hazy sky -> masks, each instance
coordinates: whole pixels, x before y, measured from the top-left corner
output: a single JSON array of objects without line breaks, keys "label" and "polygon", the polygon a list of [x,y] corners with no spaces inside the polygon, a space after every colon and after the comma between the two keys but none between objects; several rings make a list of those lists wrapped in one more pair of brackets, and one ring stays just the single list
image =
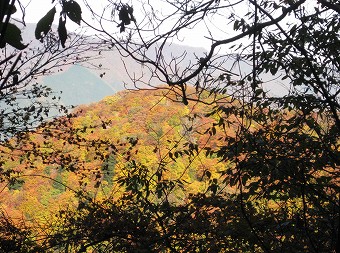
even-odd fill
[{"label": "hazy sky", "polygon": [[[26,7],[25,21],[28,23],[36,23],[56,4],[57,0],[52,5],[52,0],[21,0],[22,4]],[[202,38],[202,31],[204,30],[204,26],[202,23],[202,29],[195,29],[195,32],[186,31],[185,34],[183,32],[180,40],[186,39],[183,41],[177,41],[176,43],[189,45],[195,47],[204,47],[208,49],[210,47],[210,43],[208,39]],[[91,17],[88,11],[83,5],[83,1],[79,0],[78,3],[83,6],[82,11],[82,15],[83,19],[90,23],[91,23]],[[90,0],[91,4],[91,7],[95,7],[98,11],[102,9],[106,0],[96,0],[94,1]],[[72,22],[67,22],[67,30],[73,30],[79,28],[77,25]],[[157,7],[162,9],[162,1],[157,1]],[[54,21],[57,25],[58,19],[57,17],[58,13],[58,8],[57,13]],[[22,14],[16,12],[16,17]],[[130,2],[129,0],[124,2]],[[140,17],[141,20],[143,17]],[[135,14],[138,15],[138,13]]]},{"label": "hazy sky", "polygon": [[[196,26],[194,30],[186,30],[180,33],[180,36],[175,43],[180,44],[184,44],[195,47],[202,47],[209,49],[212,42],[202,36],[209,36],[205,25],[209,26],[209,28],[213,33],[212,35],[214,39],[223,39],[234,36],[237,32],[233,31],[231,22],[225,18],[230,15],[230,11],[227,12],[221,12],[220,19],[217,14],[210,20],[205,18],[205,23],[201,22]],[[57,0],[52,5],[52,0],[20,0],[26,8],[26,12],[25,21],[31,23],[37,23],[41,17],[42,17],[59,1]],[[233,11],[237,16],[242,17],[249,11],[251,11],[251,7],[248,6],[248,1],[245,1],[237,5]],[[164,12],[171,13],[171,5],[166,5],[160,0],[154,0],[150,3],[158,3],[151,7]],[[106,0],[87,0],[99,14],[108,1]],[[83,0],[76,0],[82,6],[82,15],[83,19],[90,23],[92,22],[91,16],[87,8],[83,6]],[[139,1],[126,0],[121,2],[126,3],[131,3],[132,1],[135,10],[134,15],[136,16],[137,22],[144,19],[144,16],[138,16],[139,13],[137,4]],[[72,22],[68,21],[66,25],[68,30],[74,30],[78,28],[78,26]],[[177,19],[169,19],[168,25],[164,25],[164,30],[168,30]],[[112,30],[112,33],[118,31],[118,28],[110,24],[106,27]],[[310,0],[309,4],[311,9],[315,5],[316,1],[314,0]],[[58,19],[56,15],[55,19],[55,23],[57,23]]]}]

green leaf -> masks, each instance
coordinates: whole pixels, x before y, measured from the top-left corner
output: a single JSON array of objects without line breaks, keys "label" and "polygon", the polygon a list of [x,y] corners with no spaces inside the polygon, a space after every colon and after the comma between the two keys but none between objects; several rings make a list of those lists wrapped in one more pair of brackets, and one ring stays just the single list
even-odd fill
[{"label": "green leaf", "polygon": [[50,31],[54,18],[56,12],[56,8],[54,7],[42,18],[41,18],[37,24],[35,31],[35,36],[37,40],[42,40],[45,35]]},{"label": "green leaf", "polygon": [[239,28],[240,27],[239,20],[235,20],[233,27],[233,28],[236,32]]},{"label": "green leaf", "polygon": [[58,33],[59,35],[60,42],[63,48],[65,48],[65,44],[67,37],[67,32],[65,24],[66,24],[66,20],[63,20],[61,16],[59,19]]},{"label": "green leaf", "polygon": [[263,93],[263,89],[259,88],[255,90],[255,96],[257,97]]},{"label": "green leaf", "polygon": [[63,6],[63,10],[71,20],[79,25],[80,25],[81,19],[82,19],[81,14],[82,13],[80,5],[76,2],[72,0],[71,1],[65,2]]},{"label": "green leaf", "polygon": [[122,7],[119,12],[119,18],[123,23],[125,25],[129,25],[131,21],[130,18],[128,8],[128,6],[122,6]]},{"label": "green leaf", "polygon": [[173,153],[169,152],[169,158],[173,160],[174,161],[176,161],[174,157]]},{"label": "green leaf", "polygon": [[[21,30],[15,25],[10,23],[8,23],[2,43],[0,46],[2,48],[4,48],[6,44],[6,43],[19,50],[22,50],[26,48],[27,46],[28,45],[24,45],[22,42]],[[2,30],[3,24],[0,24],[0,30]]]},{"label": "green leaf", "polygon": [[17,11],[16,7],[13,4],[11,7],[10,2],[9,0],[1,0],[0,3],[0,20],[3,20],[4,16],[7,15],[11,15]]},{"label": "green leaf", "polygon": [[275,66],[271,66],[271,68],[269,69],[272,75],[275,75],[276,74],[278,70]]}]

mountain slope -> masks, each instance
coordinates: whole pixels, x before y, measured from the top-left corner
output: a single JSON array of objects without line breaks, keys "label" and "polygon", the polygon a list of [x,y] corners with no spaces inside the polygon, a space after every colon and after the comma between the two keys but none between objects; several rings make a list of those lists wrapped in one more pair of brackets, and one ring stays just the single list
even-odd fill
[{"label": "mountain slope", "polygon": [[[84,63],[84,66],[65,66],[62,70],[50,75],[45,76],[41,79],[43,83],[50,87],[55,91],[62,91],[61,99],[61,103],[65,105],[75,105],[86,104],[98,101],[104,97],[111,95],[115,92],[125,89],[125,85],[130,88],[135,88],[129,76],[141,77],[146,84],[159,85],[160,81],[155,78],[150,79],[150,75],[149,70],[144,68],[134,60],[129,57],[125,58],[115,49],[107,49],[103,44],[103,50],[99,52],[87,52],[80,57],[88,57],[92,58],[89,63]],[[164,56],[168,60],[174,55],[183,55],[186,51],[186,57],[179,65],[184,68],[190,62],[197,62],[196,56],[203,56],[205,50],[202,48],[195,48],[187,46],[171,44],[165,46]],[[30,44],[30,47],[40,47],[43,45],[33,37],[36,24],[28,23],[23,29],[23,41]],[[151,58],[155,58],[155,51],[150,49],[148,53]],[[57,32],[57,27],[52,26],[52,31]],[[170,50],[166,50],[168,46]]]},{"label": "mountain slope", "polygon": [[110,85],[102,80],[99,76],[93,73],[88,69],[82,66],[74,65],[69,68],[63,72],[48,76],[43,79],[43,83],[47,86],[51,88],[55,91],[63,91],[60,95],[61,99],[61,103],[65,105],[75,105],[86,104],[99,101],[104,97],[113,94],[122,89],[122,84],[120,88],[117,81],[111,80],[117,85]]},{"label": "mountain slope", "polygon": [[[73,208],[78,205],[74,193],[80,191],[90,195],[99,200],[106,196],[120,194],[119,178],[129,170],[130,161],[134,160],[147,169],[151,176],[160,173],[160,163],[164,167],[158,177],[164,181],[181,180],[188,183],[185,192],[198,192],[206,189],[208,178],[204,177],[206,171],[210,171],[210,175],[215,175],[216,171],[222,170],[224,165],[215,158],[206,157],[204,153],[197,154],[198,159],[189,162],[183,150],[189,145],[203,146],[207,143],[218,143],[219,135],[208,137],[198,133],[207,131],[214,119],[203,117],[208,109],[204,105],[191,102],[186,106],[181,103],[175,102],[176,98],[174,94],[160,88],[156,91],[123,91],[108,97],[97,103],[77,108],[73,118],[60,118],[37,129],[36,133],[31,133],[26,142],[22,143],[23,150],[33,150],[28,152],[20,150],[11,154],[14,160],[8,158],[4,168],[13,170],[19,173],[11,185],[2,184],[5,189],[0,196],[0,201],[7,212],[17,217],[23,215],[29,219],[38,219],[49,216],[61,207],[69,206]],[[171,199],[178,200],[186,197],[181,189],[177,189]],[[105,164],[114,164],[107,168]]]}]

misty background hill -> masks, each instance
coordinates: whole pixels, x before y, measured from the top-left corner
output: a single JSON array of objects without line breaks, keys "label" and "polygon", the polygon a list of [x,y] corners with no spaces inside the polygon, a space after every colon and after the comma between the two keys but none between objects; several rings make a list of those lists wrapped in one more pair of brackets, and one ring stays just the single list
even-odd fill
[{"label": "misty background hill", "polygon": [[[78,65],[66,66],[61,70],[51,75],[47,75],[38,80],[56,92],[61,92],[60,96],[61,98],[60,102],[64,105],[68,106],[73,105],[75,106],[83,104],[87,104],[100,101],[104,97],[109,96],[127,88],[134,88],[133,84],[129,76],[142,77],[143,82],[156,86],[164,84],[156,78],[150,79],[149,69],[145,68],[129,57],[125,58],[121,56],[117,50],[111,50],[96,52],[88,52],[88,55],[83,55],[84,57],[89,56],[95,57],[86,66]],[[191,63],[195,63],[200,57],[204,57],[207,52],[204,48],[199,48],[182,45],[172,44],[168,44],[164,46],[164,58],[168,60],[175,55],[176,57],[185,54],[184,60],[179,63],[179,68],[184,68]],[[280,80],[274,80],[270,74],[264,74],[264,78],[271,81],[266,84],[266,89],[276,94],[284,95],[285,89]],[[30,43],[34,46],[41,43],[35,39],[34,34],[36,24],[28,23],[23,29],[23,40]],[[251,71],[251,66],[245,64],[242,68],[245,73]],[[149,50],[150,57],[155,58],[155,50]],[[56,31],[57,27],[53,26],[52,30]],[[233,65],[229,63],[226,65]],[[169,50],[166,50],[168,46]]]},{"label": "misty background hill", "polygon": [[[83,57],[90,56],[94,57],[90,64],[65,66],[62,70],[50,75],[47,75],[39,79],[40,82],[51,88],[56,92],[60,92],[61,103],[68,106],[71,105],[78,106],[76,105],[87,104],[100,101],[104,97],[109,96],[127,88],[134,88],[129,75],[139,77],[143,76],[144,81],[153,85],[161,85],[162,83],[156,79],[150,79],[148,75],[148,69],[143,69],[143,67],[131,58],[123,58],[117,50],[112,50],[97,52],[89,52]],[[173,55],[181,55],[186,51],[186,56],[181,65],[185,66],[192,61],[197,61],[197,57],[203,56],[206,50],[202,48],[197,48],[181,45],[171,44],[171,51],[165,51],[165,58],[169,58]],[[34,34],[36,24],[29,23],[23,28],[23,41],[29,43],[33,46],[39,46],[40,42],[35,39]],[[154,54],[154,51],[150,50],[151,58]],[[55,25],[51,30],[57,31]]]}]

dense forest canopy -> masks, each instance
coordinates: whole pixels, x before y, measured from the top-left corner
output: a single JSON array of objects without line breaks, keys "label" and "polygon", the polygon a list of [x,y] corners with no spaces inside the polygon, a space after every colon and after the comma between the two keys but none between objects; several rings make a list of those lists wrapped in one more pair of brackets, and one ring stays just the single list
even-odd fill
[{"label": "dense forest canopy", "polygon": [[[339,213],[340,106],[339,102],[339,23],[340,3],[336,0],[235,1],[211,0],[166,0],[155,2],[141,0],[121,1],[104,1],[100,9],[93,2],[68,0],[52,1],[50,10],[36,19],[35,43],[23,41],[19,27],[25,23],[26,6],[19,0],[2,0],[0,10],[1,26],[0,45],[1,49],[0,96],[1,104],[0,127],[1,131],[0,148],[1,207],[0,248],[3,252],[340,252]],[[139,63],[141,70],[138,75],[125,64],[135,90],[123,92],[92,105],[81,107],[69,113],[67,108],[59,104],[54,92],[39,84],[38,77],[59,70],[61,66],[89,60],[85,52],[100,52],[118,50],[121,56]],[[203,53],[173,52],[174,44],[196,33],[209,49]],[[69,22],[88,28],[95,37],[68,31]],[[52,120],[49,115],[54,109],[63,112],[63,116]],[[281,83],[286,91],[280,93],[272,92]],[[157,79],[159,86],[150,85]]]}]

